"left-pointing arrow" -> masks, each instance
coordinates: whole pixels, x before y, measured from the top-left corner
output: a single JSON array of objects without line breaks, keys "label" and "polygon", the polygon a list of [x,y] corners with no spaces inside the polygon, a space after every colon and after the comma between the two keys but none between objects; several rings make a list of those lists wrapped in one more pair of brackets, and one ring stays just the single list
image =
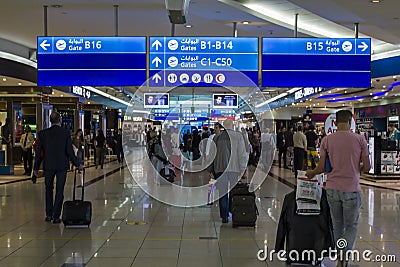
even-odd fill
[{"label": "left-pointing arrow", "polygon": [[47,39],[43,41],[42,41],[40,45],[40,46],[43,50],[47,51],[47,47],[48,47],[51,45],[47,43]]}]

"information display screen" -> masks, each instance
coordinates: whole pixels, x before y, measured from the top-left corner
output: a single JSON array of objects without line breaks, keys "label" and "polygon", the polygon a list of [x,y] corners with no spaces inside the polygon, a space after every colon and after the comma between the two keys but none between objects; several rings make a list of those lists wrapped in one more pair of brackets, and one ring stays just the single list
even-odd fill
[{"label": "information display screen", "polygon": [[87,86],[139,86],[146,82],[146,37],[38,37],[37,41],[38,53],[37,51],[38,67],[38,86],[72,86],[77,84]]},{"label": "information display screen", "polygon": [[252,86],[258,85],[258,38],[254,37],[249,38],[241,37],[236,38],[230,37],[150,37],[150,50],[149,61],[150,75],[149,86],[178,86],[182,85],[187,86]]},{"label": "information display screen", "polygon": [[169,94],[167,93],[144,93],[144,108],[169,108]]},{"label": "information display screen", "polygon": [[355,39],[347,38],[334,38],[330,39],[314,38],[262,38],[262,86],[294,87],[301,86],[324,87],[370,87],[371,70],[371,43],[370,39],[364,38]]},{"label": "information display screen", "polygon": [[214,109],[223,108],[238,108],[238,95],[236,94],[213,94],[213,107]]}]

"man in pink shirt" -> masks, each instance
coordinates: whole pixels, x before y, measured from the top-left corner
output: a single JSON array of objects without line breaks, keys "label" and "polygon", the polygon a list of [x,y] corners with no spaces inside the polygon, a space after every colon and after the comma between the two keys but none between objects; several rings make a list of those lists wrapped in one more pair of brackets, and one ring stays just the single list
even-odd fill
[{"label": "man in pink shirt", "polygon": [[[361,203],[360,186],[359,181],[361,172],[368,172],[370,169],[370,165],[367,144],[363,136],[350,131],[352,117],[352,113],[347,110],[340,110],[336,114],[337,131],[323,139],[320,148],[320,158],[319,165],[313,170],[307,172],[307,177],[311,179],[316,175],[325,172],[326,157],[328,156],[331,164],[332,170],[327,176],[326,187],[327,196],[330,208],[333,223],[334,237],[336,242],[340,239],[345,239],[348,245],[345,248],[337,247],[345,252],[352,249],[356,238],[359,214],[360,214]],[[344,258],[338,261],[337,266],[348,266]]]}]

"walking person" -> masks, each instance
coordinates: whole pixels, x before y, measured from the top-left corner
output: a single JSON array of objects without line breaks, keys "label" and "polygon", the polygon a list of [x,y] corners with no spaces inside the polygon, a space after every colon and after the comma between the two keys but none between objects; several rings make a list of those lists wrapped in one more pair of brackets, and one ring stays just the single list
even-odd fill
[{"label": "walking person", "polygon": [[171,135],[171,144],[172,148],[171,163],[176,167],[180,169],[182,164],[182,161],[180,147],[180,138],[179,131],[178,127],[175,127],[172,132]]},{"label": "walking person", "polygon": [[281,168],[281,162],[283,157],[284,168],[288,168],[287,163],[287,159],[286,155],[287,151],[287,141],[285,131],[286,133],[286,129],[287,128],[283,127],[279,130],[277,137],[278,154],[279,164],[279,168]]},{"label": "walking person", "polygon": [[33,155],[32,150],[35,138],[34,137],[31,131],[31,130],[30,126],[26,126],[25,131],[25,132],[21,137],[20,143],[23,152],[24,170],[25,171],[23,175],[27,175],[30,176],[32,172],[33,159]]},{"label": "walking person", "polygon": [[[360,172],[369,173],[370,167],[369,154],[366,141],[364,137],[358,134],[350,132],[352,113],[347,110],[340,110],[336,114],[337,131],[323,139],[320,150],[321,160],[316,169],[307,171],[307,177],[311,179],[316,175],[325,172],[326,157],[329,157],[330,164],[333,169],[327,175],[326,190],[332,218],[335,241],[344,238],[347,242],[347,247],[341,248],[345,252],[352,249],[356,238],[359,214],[360,214],[361,203]],[[342,259],[336,265],[340,267],[347,266],[347,262]]]},{"label": "walking person", "polygon": [[264,128],[264,130],[262,134],[261,135],[261,157],[263,165],[263,170],[268,173],[272,165],[275,149],[275,142],[273,136],[270,132],[270,128]]},{"label": "walking person", "polygon": [[250,142],[252,146],[253,150],[255,164],[253,165],[257,166],[260,156],[261,149],[260,148],[260,134],[256,126],[255,127],[254,125],[253,130],[251,137]]},{"label": "walking person", "polygon": [[308,168],[314,169],[318,163],[319,161],[318,153],[316,149],[318,140],[318,136],[315,132],[315,126],[310,124],[308,130],[305,134],[307,139],[307,164]]},{"label": "walking person", "polygon": [[117,157],[118,163],[122,163],[124,159],[123,147],[122,140],[122,129],[118,129],[118,131],[116,135],[114,136],[115,150]]},{"label": "walking person", "polygon": [[97,133],[97,135],[95,139],[96,157],[95,168],[97,169],[100,164],[101,168],[102,170],[103,168],[105,154],[104,152],[106,143],[106,139],[102,130],[100,128]]},{"label": "walking person", "polygon": [[201,137],[197,129],[196,128],[193,132],[192,143],[192,148],[193,156],[192,160],[194,161],[200,158],[200,147]]},{"label": "walking person", "polygon": [[296,180],[298,175],[297,171],[299,170],[303,170],[304,162],[304,160],[306,156],[307,143],[307,139],[304,133],[303,132],[303,126],[299,125],[296,132],[295,132],[293,136],[294,150],[294,168],[295,176]]},{"label": "walking person", "polygon": [[78,129],[75,134],[73,140],[72,144],[75,155],[82,164],[84,164],[84,147],[85,143],[84,140],[83,133],[82,129]]},{"label": "walking person", "polygon": [[[72,142],[69,131],[61,126],[62,122],[62,119],[59,113],[53,112],[50,116],[51,127],[41,131],[38,135],[38,143],[36,148],[34,170],[34,175],[39,176],[39,169],[41,161],[43,161],[43,166],[46,190],[46,221],[52,221],[55,225],[61,222],[60,218],[64,195],[64,188],[69,167],[69,161],[70,159],[81,172],[83,170],[83,166],[74,154],[72,146]],[[56,182],[56,195],[53,203],[53,198],[54,178],[57,177]],[[43,154],[40,153],[44,150]]]},{"label": "walking person", "polygon": [[294,130],[293,126],[290,126],[288,130],[285,132],[287,149],[287,158],[288,166],[293,166],[294,164],[294,143],[293,138],[294,134]]},{"label": "walking person", "polygon": [[228,195],[229,189],[239,181],[240,175],[244,173],[247,167],[248,155],[245,148],[245,142],[242,133],[233,130],[233,121],[227,119],[222,123],[225,130],[216,135],[213,139],[216,145],[216,154],[214,160],[208,168],[210,174],[210,178],[215,178],[217,181],[216,186],[219,191],[220,197],[219,202],[220,216],[222,220],[222,223],[229,223],[229,199]]}]

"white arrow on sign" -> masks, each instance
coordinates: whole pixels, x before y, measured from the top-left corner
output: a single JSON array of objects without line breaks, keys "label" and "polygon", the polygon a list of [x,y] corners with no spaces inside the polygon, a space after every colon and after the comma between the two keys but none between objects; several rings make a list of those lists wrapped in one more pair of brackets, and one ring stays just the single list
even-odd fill
[{"label": "white arrow on sign", "polygon": [[159,74],[155,74],[152,79],[153,80],[154,80],[157,85],[161,79],[162,79],[160,75]]},{"label": "white arrow on sign", "polygon": [[155,47],[158,52],[159,47],[162,47],[162,43],[158,40],[157,39],[154,43],[153,41],[152,47],[156,46]]},{"label": "white arrow on sign", "polygon": [[152,64],[155,64],[157,68],[159,65],[160,63],[161,65],[162,61],[159,57],[157,57],[152,60]]},{"label": "white arrow on sign", "polygon": [[45,39],[45,40],[41,42],[40,46],[43,50],[47,51],[47,47],[48,47],[51,45],[47,43],[47,39]]},{"label": "white arrow on sign", "polygon": [[367,48],[368,50],[368,45],[364,42],[360,42],[362,43],[358,45],[358,49],[359,48],[363,49],[360,51],[364,52]]}]

